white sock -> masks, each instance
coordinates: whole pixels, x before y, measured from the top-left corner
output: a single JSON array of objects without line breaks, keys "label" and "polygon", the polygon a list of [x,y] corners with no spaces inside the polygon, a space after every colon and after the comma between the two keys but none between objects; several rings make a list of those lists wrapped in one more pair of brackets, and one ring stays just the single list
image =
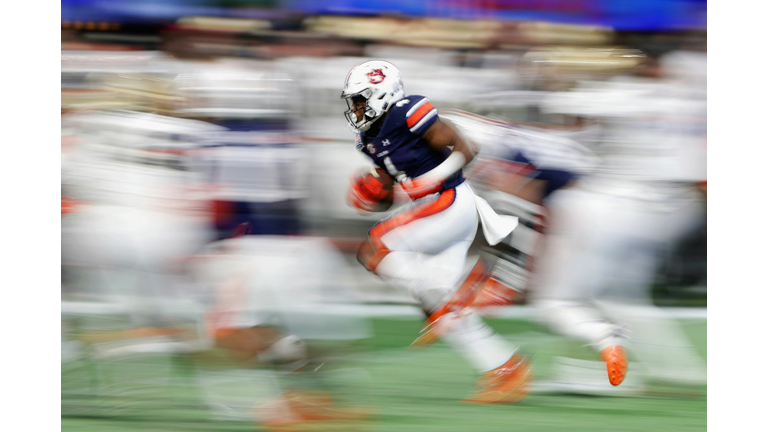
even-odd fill
[{"label": "white sock", "polygon": [[505,364],[517,350],[516,346],[510,346],[505,339],[496,333],[473,312],[463,316],[447,331],[443,334],[442,339],[461,355],[480,373],[487,372]]},{"label": "white sock", "polygon": [[574,302],[554,300],[544,300],[537,303],[536,305],[549,326],[556,332],[564,336],[588,342],[598,353],[610,346],[624,344],[622,327],[605,320],[599,309]]},{"label": "white sock", "polygon": [[[440,268],[446,264],[435,258],[416,252],[392,251],[380,262],[376,273],[388,282],[407,289],[421,304],[426,311],[433,311],[441,306],[452,293],[457,283],[457,276]],[[516,351],[516,347],[510,346],[501,336],[497,334],[474,313],[468,310],[441,338],[461,355],[480,373],[492,370],[506,363]]]}]

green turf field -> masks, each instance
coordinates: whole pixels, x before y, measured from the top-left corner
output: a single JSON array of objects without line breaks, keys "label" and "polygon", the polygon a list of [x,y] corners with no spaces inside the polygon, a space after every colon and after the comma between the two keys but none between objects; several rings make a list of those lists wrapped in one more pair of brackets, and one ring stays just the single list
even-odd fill
[{"label": "green turf field", "polygon": [[[560,394],[532,394],[518,405],[506,406],[471,405],[459,402],[473,389],[475,376],[464,361],[441,343],[418,351],[407,348],[422,324],[416,319],[377,318],[372,321],[375,337],[354,348],[344,363],[329,367],[321,385],[314,381],[308,385],[329,389],[344,402],[366,408],[371,414],[367,421],[316,425],[311,430],[414,431],[639,431],[646,432],[706,430],[707,401],[705,388],[682,397],[677,393],[660,396],[601,397]],[[196,361],[185,357],[155,356],[115,359],[96,363],[80,360],[62,365],[62,430],[81,431],[248,431],[259,430],[253,423],[240,421],[217,421],[205,404],[197,379],[210,371],[202,371]],[[592,354],[585,348],[549,334],[530,322],[510,320],[488,320],[496,329],[512,341],[517,341],[532,358],[539,378],[547,379],[553,355],[567,355],[589,359]],[[233,380],[219,388],[234,401],[249,403],[251,397],[259,395],[261,381]],[[702,356],[706,359],[706,321],[683,321],[684,327]]]}]

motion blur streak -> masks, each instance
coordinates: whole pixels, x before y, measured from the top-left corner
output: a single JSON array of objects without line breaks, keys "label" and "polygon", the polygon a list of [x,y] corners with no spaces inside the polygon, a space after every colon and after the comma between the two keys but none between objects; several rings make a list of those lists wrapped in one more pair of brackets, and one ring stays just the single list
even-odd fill
[{"label": "motion blur streak", "polygon": [[[588,431],[613,422],[661,430],[706,428],[707,344],[706,188],[707,102],[706,2],[698,0],[532,2],[512,1],[409,1],[201,0],[124,1],[66,0],[62,2],[61,98],[62,300],[61,318],[62,430],[115,430],[421,430],[551,430]],[[499,290],[477,299],[473,307],[501,335],[529,356],[536,376],[529,397],[508,408],[463,403],[477,377],[443,341],[419,351],[409,348],[424,323],[424,313],[405,288],[389,285],[357,263],[356,254],[374,223],[408,206],[409,196],[397,185],[392,210],[361,215],[345,202],[351,175],[371,166],[364,152],[384,152],[351,133],[341,92],[351,67],[374,58],[395,64],[402,75],[405,95],[427,95],[439,116],[479,152],[463,172],[473,191],[499,213],[518,217],[514,233],[492,248],[477,235],[463,275],[482,258]],[[626,348],[628,366],[623,384],[611,386],[601,354],[615,345]]]}]

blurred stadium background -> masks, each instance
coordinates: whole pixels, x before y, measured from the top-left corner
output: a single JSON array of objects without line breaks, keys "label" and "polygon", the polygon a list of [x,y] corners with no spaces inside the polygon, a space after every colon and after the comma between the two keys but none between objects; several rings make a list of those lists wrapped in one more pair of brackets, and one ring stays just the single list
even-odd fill
[{"label": "blurred stadium background", "polygon": [[[62,429],[103,431],[144,430],[250,430],[270,427],[265,411],[253,410],[295,385],[330,392],[355,414],[346,419],[303,425],[301,430],[638,430],[701,430],[706,428],[706,389],[634,381],[631,374],[623,387],[596,386],[592,355],[584,346],[549,333],[525,304],[495,310],[490,318],[500,333],[522,344],[533,356],[541,386],[517,406],[472,406],[458,402],[471,389],[473,377],[457,356],[441,345],[417,352],[407,348],[420,329],[420,312],[408,294],[389,288],[354,262],[355,249],[379,215],[360,216],[343,203],[350,172],[366,164],[342,115],[347,106],[339,97],[345,73],[356,63],[373,57],[389,60],[402,70],[407,94],[426,94],[438,109],[461,109],[574,137],[584,130],[571,118],[546,112],[540,103],[547,95],[573,88],[577,82],[605,81],[638,65],[629,52],[653,59],[680,91],[672,97],[689,108],[685,131],[698,150],[689,157],[699,180],[706,182],[706,1],[694,0],[589,0],[555,1],[489,0],[365,1],[351,0],[61,0],[62,303]],[[212,287],[245,267],[257,274],[256,301],[268,321],[302,336],[325,374],[308,378],[234,364],[209,348]],[[653,282],[653,299],[680,322],[698,354],[706,361],[706,219],[667,255]],[[247,233],[233,254],[212,242]],[[556,386],[557,376],[580,373],[585,383]],[[242,251],[251,261],[231,257]]]}]

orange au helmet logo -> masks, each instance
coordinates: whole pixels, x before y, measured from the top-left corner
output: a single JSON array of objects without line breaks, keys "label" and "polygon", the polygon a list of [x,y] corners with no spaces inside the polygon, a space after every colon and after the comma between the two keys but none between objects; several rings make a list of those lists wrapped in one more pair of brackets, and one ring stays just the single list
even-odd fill
[{"label": "orange au helmet logo", "polygon": [[386,77],[383,73],[382,69],[374,69],[374,70],[368,73],[367,75],[371,84],[378,84],[382,82],[385,78]]}]

